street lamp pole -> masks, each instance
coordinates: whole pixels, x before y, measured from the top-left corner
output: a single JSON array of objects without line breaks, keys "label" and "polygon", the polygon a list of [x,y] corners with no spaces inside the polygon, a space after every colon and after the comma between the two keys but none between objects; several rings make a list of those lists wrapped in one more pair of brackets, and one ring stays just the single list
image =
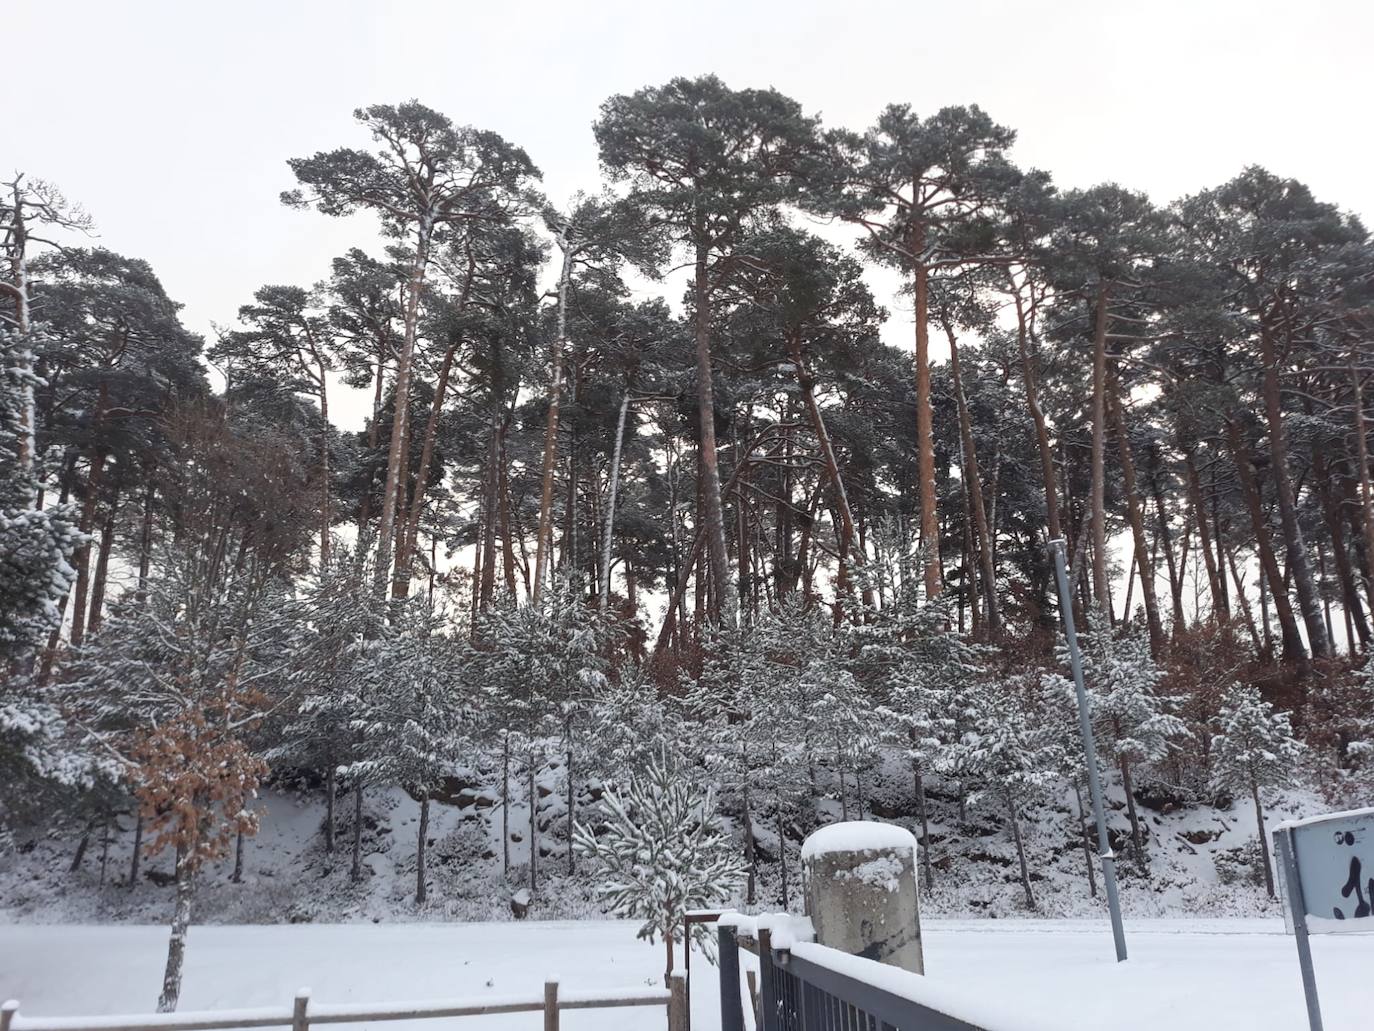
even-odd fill
[{"label": "street lamp pole", "polygon": [[1093,734],[1073,613],[1072,599],[1066,568],[1066,542],[1062,538],[1049,541],[1049,549],[1053,557],[1065,635],[1078,706],[1080,729],[1086,762],[1088,783],[1098,836],[1099,852],[1117,959],[1120,963],[1128,959],[1116,880],[1114,858],[1108,837]]}]

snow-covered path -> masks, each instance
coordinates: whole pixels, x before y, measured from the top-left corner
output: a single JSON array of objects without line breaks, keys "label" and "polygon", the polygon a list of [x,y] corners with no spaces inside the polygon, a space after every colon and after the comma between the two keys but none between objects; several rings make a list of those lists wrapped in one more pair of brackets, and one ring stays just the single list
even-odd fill
[{"label": "snow-covered path", "polygon": [[[1124,1030],[1245,1028],[1249,1031],[1293,1031],[1307,1026],[1293,944],[1277,920],[1183,920],[1127,921],[1131,961],[1118,968],[1105,925],[1081,921],[979,921],[927,921],[927,974],[1018,1005],[1064,1028]],[[377,1002],[539,992],[546,975],[558,978],[567,989],[624,988],[659,983],[662,949],[635,940],[632,925],[610,921],[588,922],[454,924],[214,926],[194,927],[189,941],[182,1010],[287,1004],[298,988],[308,985],[319,1003]],[[159,987],[167,933],[163,926],[0,926],[0,997],[17,997],[28,1015],[100,1014],[150,1011]],[[1314,938],[1313,945],[1328,1031],[1367,1029],[1374,1009],[1374,935]],[[565,1012],[565,1028],[633,1031],[665,1026],[660,1010]],[[697,961],[693,1027],[706,1031],[718,1024],[715,970]],[[536,1014],[469,1019],[475,1031],[539,1027]],[[405,1031],[442,1031],[433,1021],[405,1025]]]}]

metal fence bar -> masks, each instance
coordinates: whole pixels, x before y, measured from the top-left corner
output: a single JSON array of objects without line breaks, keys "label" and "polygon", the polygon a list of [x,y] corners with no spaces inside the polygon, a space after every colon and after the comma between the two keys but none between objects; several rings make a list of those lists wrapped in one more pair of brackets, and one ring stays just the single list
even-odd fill
[{"label": "metal fence bar", "polygon": [[718,925],[717,929],[721,1019],[721,1031],[744,1031],[743,1009],[740,990],[740,974],[739,947],[734,926]]},{"label": "metal fence bar", "polygon": [[838,1027],[846,1031],[864,1031],[874,1024],[887,1024],[904,1031],[984,1031],[979,1026],[821,965],[793,954],[785,956],[785,969],[791,976],[812,984],[841,1002]]}]

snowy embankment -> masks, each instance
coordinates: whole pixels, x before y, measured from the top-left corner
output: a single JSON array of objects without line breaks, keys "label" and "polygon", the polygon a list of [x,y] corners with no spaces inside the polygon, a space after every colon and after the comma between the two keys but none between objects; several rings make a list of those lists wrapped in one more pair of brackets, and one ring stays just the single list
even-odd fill
[{"label": "snowy embankment", "polygon": [[[990,993],[1059,1028],[1131,1030],[1245,1028],[1249,1031],[1291,1031],[1306,1024],[1294,946],[1277,919],[1127,921],[1130,962],[1116,965],[1105,925],[1083,921],[929,921],[925,928],[927,977],[943,987],[985,998]],[[317,1003],[361,1003],[538,993],[546,977],[556,977],[567,991],[630,988],[660,983],[662,952],[634,938],[634,926],[619,921],[589,922],[195,927],[189,945],[181,1010],[287,1004],[298,988],[309,986]],[[148,1011],[157,995],[166,945],[166,929],[148,926],[0,926],[0,997],[17,997],[28,1015],[99,1014]],[[1366,1029],[1374,1004],[1374,934],[1314,938],[1313,945],[1328,1031]],[[635,1031],[666,1026],[665,1016],[657,1009],[565,1012],[566,1028]],[[718,1025],[717,972],[698,958],[694,964],[693,1025],[706,1030]],[[474,1018],[479,1031],[533,1027],[538,1018],[526,1015]],[[439,1031],[432,1021],[393,1025],[399,1031]]]}]

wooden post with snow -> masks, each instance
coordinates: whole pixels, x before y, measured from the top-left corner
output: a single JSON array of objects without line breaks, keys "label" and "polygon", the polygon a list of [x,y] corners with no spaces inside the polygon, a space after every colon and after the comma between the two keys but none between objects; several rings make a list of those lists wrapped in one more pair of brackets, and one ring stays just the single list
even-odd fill
[{"label": "wooden post with snow", "polygon": [[309,988],[301,988],[297,993],[294,1002],[291,1026],[292,1031],[308,1031],[309,1023],[307,1015],[307,1009],[311,993]]},{"label": "wooden post with snow", "polygon": [[687,984],[687,979],[682,971],[673,971],[669,978],[670,1000],[668,1006],[668,1031],[688,1031],[689,1023]]},{"label": "wooden post with snow", "polygon": [[558,997],[558,982],[553,980],[545,981],[544,992],[544,1031],[559,1031],[560,1021]]},{"label": "wooden post with snow", "polygon": [[809,835],[802,847],[803,880],[807,911],[820,944],[917,973],[924,973],[916,873],[917,843],[912,833],[898,826],[870,821],[850,821],[825,826]]}]

